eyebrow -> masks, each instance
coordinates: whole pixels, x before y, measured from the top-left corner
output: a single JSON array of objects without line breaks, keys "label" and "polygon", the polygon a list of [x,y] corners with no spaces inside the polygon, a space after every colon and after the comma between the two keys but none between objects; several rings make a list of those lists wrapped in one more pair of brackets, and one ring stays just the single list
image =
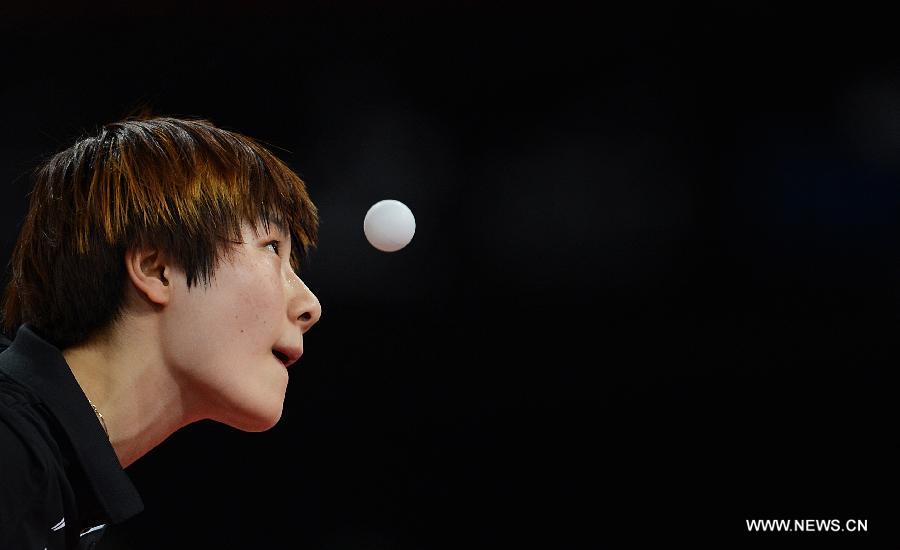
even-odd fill
[{"label": "eyebrow", "polygon": [[268,225],[270,229],[274,227],[276,229],[284,236],[290,237],[290,233],[287,230],[285,225],[281,222],[277,220],[269,220]]}]

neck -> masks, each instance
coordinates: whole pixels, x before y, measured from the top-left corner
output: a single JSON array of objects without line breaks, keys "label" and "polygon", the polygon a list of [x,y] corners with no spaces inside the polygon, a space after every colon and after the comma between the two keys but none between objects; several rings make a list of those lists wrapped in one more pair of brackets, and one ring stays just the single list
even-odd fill
[{"label": "neck", "polygon": [[96,415],[102,427],[108,438],[109,438],[109,432],[105,420],[102,415],[94,404],[89,400],[88,400]]},{"label": "neck", "polygon": [[161,357],[157,357],[150,346],[141,346],[145,340],[129,337],[121,332],[116,335],[84,345],[65,349],[63,355],[73,374],[90,402],[99,412],[105,421],[109,439],[123,468],[128,466],[155,447],[180,428],[196,420],[191,414],[179,385],[166,368]]}]

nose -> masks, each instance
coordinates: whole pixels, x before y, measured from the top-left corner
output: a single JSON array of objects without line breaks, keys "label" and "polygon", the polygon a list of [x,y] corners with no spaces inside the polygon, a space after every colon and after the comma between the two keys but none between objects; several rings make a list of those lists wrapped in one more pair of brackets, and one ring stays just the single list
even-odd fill
[{"label": "nose", "polygon": [[298,295],[295,300],[294,307],[290,317],[299,321],[303,333],[306,333],[320,319],[322,310],[320,302],[313,292],[309,289],[303,281],[297,278],[300,288]]}]

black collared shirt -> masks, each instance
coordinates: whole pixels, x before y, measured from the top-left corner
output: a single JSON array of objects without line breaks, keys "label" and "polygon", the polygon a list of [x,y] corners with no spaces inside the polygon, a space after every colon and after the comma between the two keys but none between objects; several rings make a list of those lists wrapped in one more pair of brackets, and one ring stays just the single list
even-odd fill
[{"label": "black collared shirt", "polygon": [[0,336],[0,482],[0,548],[29,550],[92,549],[102,535],[105,525],[119,523],[143,510],[141,498],[121,465],[91,406],[60,351],[41,336],[36,328],[27,323],[19,327],[13,343]]}]

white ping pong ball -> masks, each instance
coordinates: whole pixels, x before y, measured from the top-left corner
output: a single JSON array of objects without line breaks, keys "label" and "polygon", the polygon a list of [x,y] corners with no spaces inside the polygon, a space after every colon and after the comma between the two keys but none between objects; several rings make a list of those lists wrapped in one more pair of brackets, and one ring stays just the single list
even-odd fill
[{"label": "white ping pong ball", "polygon": [[402,202],[388,199],[380,201],[371,206],[365,216],[363,228],[367,239],[374,248],[385,252],[392,252],[402,249],[411,241],[415,232],[415,217],[409,208]]}]

